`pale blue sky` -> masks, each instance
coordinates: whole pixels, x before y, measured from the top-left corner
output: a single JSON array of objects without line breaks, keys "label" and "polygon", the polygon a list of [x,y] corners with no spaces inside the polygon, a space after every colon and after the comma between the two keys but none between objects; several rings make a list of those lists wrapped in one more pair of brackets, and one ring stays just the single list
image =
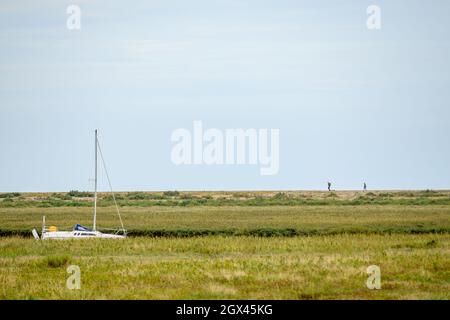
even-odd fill
[{"label": "pale blue sky", "polygon": [[[115,190],[324,189],[329,179],[336,189],[360,189],[364,180],[373,189],[448,189],[450,185],[450,1],[437,0],[430,3],[408,0],[387,1],[383,0],[249,1],[222,0],[158,1],[98,1],[0,0],[0,191],[59,191],[92,189],[93,163],[93,130],[97,127]],[[206,128],[280,128],[280,171],[276,176],[260,176],[258,166],[175,166],[170,160],[171,132],[177,128],[192,128],[193,120],[201,120]],[[382,12],[382,30],[370,32],[366,27],[366,7],[371,4],[380,5]],[[69,31],[66,26],[68,4],[78,4],[82,9],[81,30]],[[105,176],[100,176],[102,189],[106,189]]]}]

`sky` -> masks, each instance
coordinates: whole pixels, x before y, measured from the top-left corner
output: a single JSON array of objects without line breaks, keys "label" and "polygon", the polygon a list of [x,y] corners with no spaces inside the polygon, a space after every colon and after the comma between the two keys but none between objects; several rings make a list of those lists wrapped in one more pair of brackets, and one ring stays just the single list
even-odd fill
[{"label": "sky", "polygon": [[[100,141],[114,189],[119,191],[138,190],[272,190],[325,189],[329,180],[335,190],[360,189],[365,181],[369,189],[450,189],[450,7],[450,1],[434,0],[432,6],[417,0],[318,0],[314,1],[286,0],[206,0],[116,1],[0,0],[0,192],[92,190],[94,171],[94,130],[98,128]],[[279,129],[279,171],[273,175],[261,175],[259,165],[175,165],[171,159],[172,133],[181,127],[192,131],[194,121],[201,121],[205,128]],[[381,10],[381,30],[369,30],[366,25],[368,5],[377,5]],[[68,30],[68,5],[77,5],[81,8],[80,30]],[[107,191],[105,174],[99,173],[99,188]]]}]

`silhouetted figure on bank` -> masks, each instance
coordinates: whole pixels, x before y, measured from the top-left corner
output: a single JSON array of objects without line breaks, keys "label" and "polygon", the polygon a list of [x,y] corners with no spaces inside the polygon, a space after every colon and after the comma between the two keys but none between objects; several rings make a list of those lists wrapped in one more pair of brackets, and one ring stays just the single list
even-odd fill
[{"label": "silhouetted figure on bank", "polygon": [[328,191],[331,191],[331,182],[328,182]]},{"label": "silhouetted figure on bank", "polygon": [[366,191],[367,190],[367,186],[365,182],[364,181],[363,190]]}]

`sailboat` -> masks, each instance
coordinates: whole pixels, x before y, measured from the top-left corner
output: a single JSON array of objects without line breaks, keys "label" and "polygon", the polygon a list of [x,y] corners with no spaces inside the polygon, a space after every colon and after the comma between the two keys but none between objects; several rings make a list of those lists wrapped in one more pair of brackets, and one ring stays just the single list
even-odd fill
[{"label": "sailboat", "polygon": [[[93,218],[93,225],[91,229],[78,224],[75,225],[71,231],[59,231],[58,228],[54,226],[46,227],[45,216],[43,217],[41,237],[35,228],[32,230],[32,234],[37,240],[42,239],[42,240],[51,239],[69,239],[92,238],[100,238],[121,239],[126,238],[127,232],[124,228],[122,219],[120,213],[111,184],[99,143],[97,130],[95,130],[95,188],[94,195]],[[100,151],[100,155],[102,159],[106,175],[119,219],[120,220],[121,228],[114,233],[104,233],[97,230],[97,182],[97,175],[98,167],[97,163],[98,155],[98,151]]]}]

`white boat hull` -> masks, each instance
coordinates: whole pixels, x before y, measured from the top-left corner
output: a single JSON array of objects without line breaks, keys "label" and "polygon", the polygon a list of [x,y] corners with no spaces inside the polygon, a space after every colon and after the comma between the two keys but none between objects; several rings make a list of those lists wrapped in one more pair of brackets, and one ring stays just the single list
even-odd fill
[{"label": "white boat hull", "polygon": [[53,239],[77,239],[96,238],[125,239],[126,237],[122,235],[112,234],[108,234],[97,231],[82,231],[75,230],[71,231],[49,231],[42,233],[42,240]]}]

